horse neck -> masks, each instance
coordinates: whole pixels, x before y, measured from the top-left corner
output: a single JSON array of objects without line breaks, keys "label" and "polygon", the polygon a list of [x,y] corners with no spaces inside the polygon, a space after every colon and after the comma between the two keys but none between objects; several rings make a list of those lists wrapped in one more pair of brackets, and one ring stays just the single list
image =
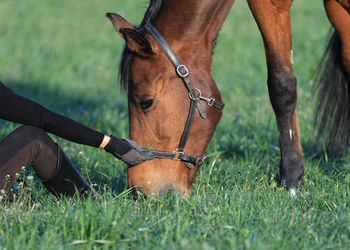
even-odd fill
[{"label": "horse neck", "polygon": [[153,20],[156,27],[171,44],[174,41],[183,41],[192,42],[202,40],[207,43],[211,42],[214,47],[214,42],[223,23],[234,1],[235,0],[186,0],[182,1],[176,0],[166,0],[168,1],[163,1],[157,16]]}]

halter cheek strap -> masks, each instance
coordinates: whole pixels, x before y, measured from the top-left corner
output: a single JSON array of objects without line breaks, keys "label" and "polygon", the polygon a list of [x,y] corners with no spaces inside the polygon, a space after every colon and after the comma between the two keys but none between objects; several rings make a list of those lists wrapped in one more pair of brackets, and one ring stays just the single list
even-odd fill
[{"label": "halter cheek strap", "polygon": [[213,98],[203,97],[199,89],[195,88],[189,76],[189,71],[185,65],[181,64],[179,60],[165,39],[156,28],[149,23],[147,23],[144,27],[154,38],[175,68],[176,73],[183,81],[189,93],[190,102],[190,106],[188,115],[184,130],[180,140],[178,148],[175,151],[171,152],[152,150],[151,153],[155,158],[166,159],[178,160],[183,162],[189,169],[193,169],[194,165],[199,166],[203,164],[204,160],[203,156],[199,157],[195,156],[187,155],[183,152],[187,141],[192,124],[196,109],[197,109],[202,119],[207,118],[206,113],[200,101],[206,102],[208,106],[216,108],[222,110],[226,104],[218,102]]},{"label": "halter cheek strap", "polygon": [[[189,95],[193,97],[193,98],[197,98],[197,94],[189,76],[189,72],[186,66],[180,63],[179,59],[177,57],[165,39],[156,28],[149,23],[148,22],[145,26],[146,30],[150,33],[161,47],[164,52],[170,61],[174,66],[176,70],[177,75],[181,78],[182,78],[189,92]],[[206,118],[206,114],[200,102],[196,102],[196,105],[199,112],[202,118],[204,119]]]}]

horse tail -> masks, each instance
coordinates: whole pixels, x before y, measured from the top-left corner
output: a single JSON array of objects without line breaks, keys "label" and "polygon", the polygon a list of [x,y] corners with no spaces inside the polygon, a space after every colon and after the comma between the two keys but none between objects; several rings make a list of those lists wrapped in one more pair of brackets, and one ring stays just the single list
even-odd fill
[{"label": "horse tail", "polygon": [[316,143],[321,141],[325,143],[327,152],[333,156],[340,156],[344,154],[349,142],[350,128],[350,101],[349,99],[350,81],[344,68],[342,58],[342,44],[341,39],[337,32],[333,31],[331,38],[316,71],[316,85],[314,91],[317,95],[316,106],[316,110],[314,119],[314,123],[316,130]]}]

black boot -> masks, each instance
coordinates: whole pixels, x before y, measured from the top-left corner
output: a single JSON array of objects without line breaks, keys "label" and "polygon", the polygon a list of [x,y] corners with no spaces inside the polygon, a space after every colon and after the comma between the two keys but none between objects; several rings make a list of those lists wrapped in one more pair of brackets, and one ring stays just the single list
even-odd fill
[{"label": "black boot", "polygon": [[42,182],[45,187],[53,194],[57,197],[64,195],[72,197],[78,192],[84,197],[91,190],[89,185],[75,168],[71,161],[59,146],[57,144],[58,148],[58,161],[57,166],[54,172],[50,178],[46,181]]}]

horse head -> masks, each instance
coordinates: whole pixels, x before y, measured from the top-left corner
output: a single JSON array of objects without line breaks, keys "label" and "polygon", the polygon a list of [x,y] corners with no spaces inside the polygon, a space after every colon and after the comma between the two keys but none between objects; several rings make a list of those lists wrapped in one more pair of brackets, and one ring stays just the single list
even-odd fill
[{"label": "horse head", "polygon": [[[122,17],[116,14],[108,13],[107,17],[111,20],[118,34],[125,40],[126,44],[121,61],[120,70],[122,82],[128,93],[129,120],[130,138],[139,144],[154,151],[160,157],[135,166],[128,166],[128,181],[130,187],[141,187],[148,194],[157,194],[169,191],[178,191],[182,193],[187,193],[195,179],[203,155],[210,141],[222,114],[221,96],[215,82],[210,73],[214,46],[219,27],[214,31],[208,29],[209,24],[200,26],[203,32],[183,30],[183,36],[179,36],[175,29],[171,29],[170,25],[178,25],[174,22],[167,20],[160,22],[160,18],[154,21],[154,27],[150,23],[150,18],[144,18],[144,22],[138,27],[131,24]],[[157,35],[160,35],[167,45],[161,44]],[[192,86],[188,86],[185,78],[189,78]],[[155,34],[151,32],[152,28],[160,33]],[[175,64],[181,62],[180,68]],[[183,136],[187,138],[183,144]],[[168,25],[163,27],[165,21]],[[197,34],[196,38],[192,34]],[[166,52],[170,48],[171,52]]]}]

